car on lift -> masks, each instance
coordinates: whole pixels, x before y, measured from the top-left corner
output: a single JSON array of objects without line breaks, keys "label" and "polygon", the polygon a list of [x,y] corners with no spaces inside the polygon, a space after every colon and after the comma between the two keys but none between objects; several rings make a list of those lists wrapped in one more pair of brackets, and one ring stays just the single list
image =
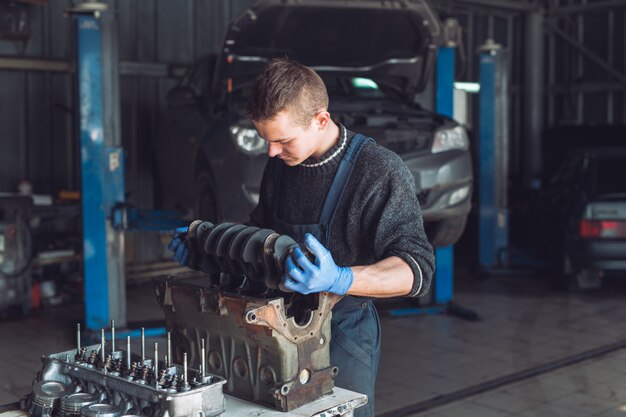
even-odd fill
[{"label": "car on lift", "polygon": [[195,63],[177,85],[168,92],[166,109],[153,144],[158,171],[158,191],[162,208],[193,208],[195,216],[208,220],[244,222],[258,201],[261,177],[267,160],[267,144],[245,118],[245,106],[251,84],[258,73],[272,57],[287,56],[315,69],[326,82],[330,99],[330,112],[334,119],[350,129],[373,137],[382,145],[398,154],[413,174],[427,234],[435,247],[455,244],[463,232],[471,205],[473,178],[468,136],[464,128],[452,119],[425,109],[416,103],[416,95],[423,91],[432,74],[437,52],[442,36],[442,25],[429,0],[382,2],[378,1],[262,0],[230,23],[220,56],[202,58]]},{"label": "car on lift", "polygon": [[554,277],[563,289],[588,289],[601,287],[604,275],[623,274],[626,270],[626,169],[626,147],[590,147],[570,151],[561,157],[561,162],[552,172],[547,183],[539,193],[526,218],[527,229],[542,253],[542,257],[553,265]]}]

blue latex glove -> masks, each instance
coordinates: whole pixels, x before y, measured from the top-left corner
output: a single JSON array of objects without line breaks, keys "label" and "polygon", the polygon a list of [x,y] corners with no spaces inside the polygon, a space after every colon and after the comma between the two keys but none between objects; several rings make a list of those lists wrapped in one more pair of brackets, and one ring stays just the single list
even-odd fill
[{"label": "blue latex glove", "polygon": [[314,264],[307,258],[300,248],[296,248],[290,256],[288,256],[285,262],[285,272],[283,276],[284,286],[290,290],[305,294],[328,291],[340,295],[345,295],[351,286],[354,278],[351,268],[347,267],[340,267],[336,265],[330,252],[311,234],[306,234],[305,239],[305,243],[307,247],[316,257]]},{"label": "blue latex glove", "polygon": [[191,256],[191,252],[187,246],[186,238],[188,230],[188,227],[180,227],[175,229],[174,236],[171,242],[169,243],[168,248],[170,251],[174,252],[174,260],[178,261],[180,266],[189,266]]}]

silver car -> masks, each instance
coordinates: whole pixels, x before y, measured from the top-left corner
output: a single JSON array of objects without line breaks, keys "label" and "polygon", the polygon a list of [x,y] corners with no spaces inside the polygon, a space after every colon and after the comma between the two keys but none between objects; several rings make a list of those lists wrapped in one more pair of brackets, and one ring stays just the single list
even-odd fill
[{"label": "silver car", "polygon": [[468,137],[464,128],[451,119],[421,108],[415,101],[416,95],[422,91],[433,70],[441,34],[441,22],[428,0],[402,2],[303,0],[298,1],[262,0],[230,23],[220,56],[200,59],[177,86],[168,93],[168,104],[154,146],[160,177],[159,191],[163,208],[193,208],[195,216],[209,220],[244,222],[258,201],[261,177],[267,158],[267,145],[243,116],[250,86],[256,75],[272,57],[287,56],[315,69],[325,81],[329,91],[331,115],[350,129],[373,137],[380,144],[399,154],[413,174],[427,233],[434,246],[446,246],[455,243],[461,236],[470,210],[473,179]]}]

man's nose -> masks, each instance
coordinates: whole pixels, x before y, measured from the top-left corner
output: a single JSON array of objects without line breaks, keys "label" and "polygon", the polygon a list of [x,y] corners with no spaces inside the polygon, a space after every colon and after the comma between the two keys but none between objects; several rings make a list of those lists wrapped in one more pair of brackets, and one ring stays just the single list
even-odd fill
[{"label": "man's nose", "polygon": [[281,152],[282,150],[280,145],[275,143],[270,142],[268,145],[268,155],[269,157],[273,157],[278,156]]}]

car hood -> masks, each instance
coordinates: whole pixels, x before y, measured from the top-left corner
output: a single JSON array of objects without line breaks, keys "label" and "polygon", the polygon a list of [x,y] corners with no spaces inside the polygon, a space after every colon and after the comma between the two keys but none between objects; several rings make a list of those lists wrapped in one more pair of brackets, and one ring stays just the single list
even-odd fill
[{"label": "car hood", "polygon": [[429,0],[402,0],[390,1],[370,0],[349,1],[345,0],[260,0],[240,16],[232,21],[226,34],[219,64],[214,81],[231,87],[235,84],[249,82],[271,58],[285,56],[298,61],[322,73],[337,73],[352,76],[369,78],[403,93],[411,95],[422,90],[433,68],[437,49],[441,38],[442,28],[439,18]]}]

